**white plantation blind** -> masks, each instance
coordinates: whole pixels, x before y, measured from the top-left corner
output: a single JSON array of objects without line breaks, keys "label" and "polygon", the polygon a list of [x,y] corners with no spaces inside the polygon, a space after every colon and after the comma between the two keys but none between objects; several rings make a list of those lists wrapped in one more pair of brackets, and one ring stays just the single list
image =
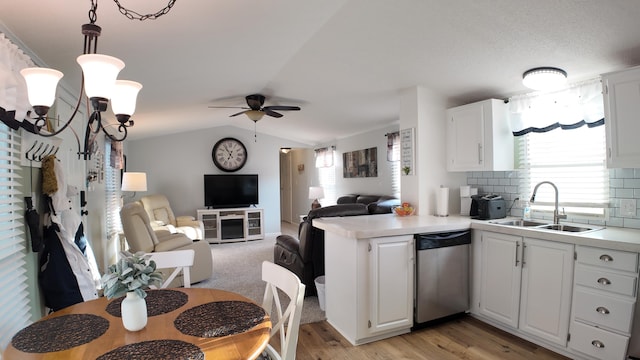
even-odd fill
[{"label": "white plantation blind", "polygon": [[120,178],[121,170],[112,166],[111,145],[111,141],[105,141],[105,188],[106,220],[106,230],[109,246],[107,250],[107,255],[110,260],[105,266],[115,263],[117,259],[117,255],[121,249],[119,245],[119,234],[123,232],[119,214],[121,207],[121,180]]},{"label": "white plantation blind", "polygon": [[[542,134],[531,133],[525,136],[519,147],[526,176],[522,176],[521,189],[528,189],[527,198],[532,194],[534,186],[541,181],[551,181],[559,188],[559,204],[568,212],[586,213],[604,215],[604,208],[608,207],[609,197],[609,176],[605,163],[605,142],[604,125],[592,129],[585,127],[568,131],[556,130]],[[546,185],[542,185],[537,192],[535,205],[553,205],[555,197],[553,187]],[[589,210],[584,208],[593,208]]]},{"label": "white plantation blind", "polygon": [[25,254],[27,247],[24,233],[25,227],[23,220],[24,214],[21,187],[21,179],[20,154],[19,149],[20,139],[16,132],[11,132],[3,125],[0,129],[0,352],[6,347],[15,333],[31,323],[30,316],[30,305],[27,288],[27,283]]}]

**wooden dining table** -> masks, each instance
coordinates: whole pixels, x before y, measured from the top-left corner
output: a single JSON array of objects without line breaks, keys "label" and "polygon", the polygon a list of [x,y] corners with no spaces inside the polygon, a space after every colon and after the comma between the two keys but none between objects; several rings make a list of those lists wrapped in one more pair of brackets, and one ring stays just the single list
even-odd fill
[{"label": "wooden dining table", "polygon": [[123,298],[109,300],[103,297],[98,299],[76,304],[46,316],[18,332],[3,353],[4,360],[49,359],[183,359],[253,359],[260,355],[269,341],[271,324],[268,314],[256,303],[240,294],[216,289],[192,288],[169,289],[149,290],[145,299],[147,303],[148,323],[142,330],[133,332],[124,329],[120,315],[120,304]]}]

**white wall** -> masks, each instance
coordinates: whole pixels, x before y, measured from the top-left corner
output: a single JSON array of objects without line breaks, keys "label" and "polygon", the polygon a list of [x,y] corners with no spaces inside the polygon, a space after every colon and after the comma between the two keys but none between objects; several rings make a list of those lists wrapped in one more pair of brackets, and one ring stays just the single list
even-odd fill
[{"label": "white wall", "polygon": [[148,192],[138,193],[136,197],[158,193],[166,195],[176,216],[183,215],[196,216],[196,210],[204,207],[203,174],[224,174],[214,164],[211,157],[212,147],[220,138],[233,137],[242,141],[247,149],[248,159],[244,167],[235,173],[242,174],[259,174],[259,207],[264,209],[265,233],[278,233],[280,229],[280,208],[279,147],[302,147],[302,144],[279,138],[258,133],[254,139],[254,132],[230,126],[220,127],[153,138],[129,141],[125,150],[127,157],[127,171],[140,171],[147,172]]}]

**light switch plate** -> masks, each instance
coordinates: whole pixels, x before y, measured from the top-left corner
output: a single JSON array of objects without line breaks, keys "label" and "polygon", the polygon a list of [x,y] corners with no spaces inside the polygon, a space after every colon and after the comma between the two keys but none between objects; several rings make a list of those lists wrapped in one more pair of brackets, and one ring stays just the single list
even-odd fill
[{"label": "light switch plate", "polygon": [[635,217],[636,215],[636,200],[634,199],[621,199],[620,202],[620,210],[621,216],[626,217]]}]

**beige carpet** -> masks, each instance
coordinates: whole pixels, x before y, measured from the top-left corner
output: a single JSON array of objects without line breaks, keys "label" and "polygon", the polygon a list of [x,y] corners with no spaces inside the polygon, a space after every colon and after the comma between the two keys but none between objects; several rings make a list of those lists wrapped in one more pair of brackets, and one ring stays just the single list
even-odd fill
[{"label": "beige carpet", "polygon": [[[275,241],[275,236],[268,236],[263,239],[245,242],[218,244],[211,244],[214,264],[214,273],[212,278],[193,285],[193,287],[208,288],[213,288],[231,291],[241,294],[261,304],[266,284],[261,279],[261,265],[264,260],[273,261],[273,248]],[[317,296],[305,297],[302,313],[301,324],[321,321],[326,319],[324,311],[320,310]]]}]

